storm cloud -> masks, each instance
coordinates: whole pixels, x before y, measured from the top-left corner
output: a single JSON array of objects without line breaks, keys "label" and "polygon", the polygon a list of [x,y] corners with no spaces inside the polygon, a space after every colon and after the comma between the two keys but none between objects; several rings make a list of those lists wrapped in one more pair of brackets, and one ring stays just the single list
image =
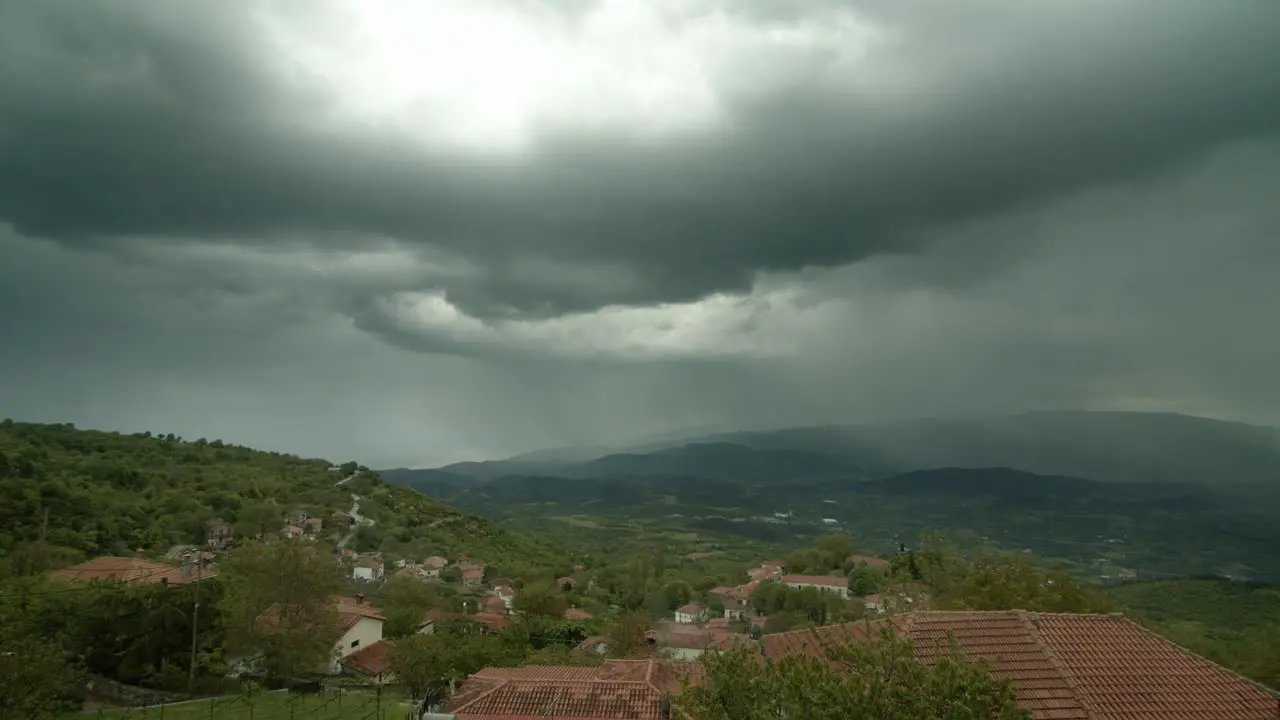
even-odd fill
[{"label": "storm cloud", "polygon": [[703,422],[750,426],[1067,406],[1169,409],[1278,423],[1280,337],[1264,328],[1280,308],[1280,94],[1280,19],[1269,2],[736,2],[273,2],[84,4],[0,2],[0,298],[4,303],[1,401],[8,414],[190,432],[408,465],[566,442],[595,442]]}]

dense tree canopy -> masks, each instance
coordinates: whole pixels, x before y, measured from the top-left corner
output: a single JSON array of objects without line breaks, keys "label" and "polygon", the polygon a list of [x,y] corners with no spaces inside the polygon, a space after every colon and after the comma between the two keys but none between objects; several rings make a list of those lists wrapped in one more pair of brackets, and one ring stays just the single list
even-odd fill
[{"label": "dense tree canopy", "polygon": [[706,685],[688,687],[676,698],[677,717],[687,720],[778,720],[802,717],[811,720],[1029,720],[1030,713],[1018,707],[1010,683],[992,677],[985,666],[967,660],[957,652],[941,655],[933,665],[916,662],[911,644],[887,628],[867,639],[825,644],[820,658],[798,653],[775,660],[762,661],[749,650],[703,656],[707,675]]}]

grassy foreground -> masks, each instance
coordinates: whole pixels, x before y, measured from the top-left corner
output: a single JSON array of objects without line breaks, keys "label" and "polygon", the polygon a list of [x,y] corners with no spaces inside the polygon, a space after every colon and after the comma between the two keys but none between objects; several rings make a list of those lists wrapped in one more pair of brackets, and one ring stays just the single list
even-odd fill
[{"label": "grassy foreground", "polygon": [[106,720],[240,720],[300,720],[313,718],[317,720],[404,720],[412,707],[392,693],[384,693],[379,704],[374,694],[365,692],[329,693],[318,695],[294,695],[281,691],[256,693],[251,695],[233,695],[201,700],[142,708],[116,708],[63,716],[67,718],[102,718]]}]

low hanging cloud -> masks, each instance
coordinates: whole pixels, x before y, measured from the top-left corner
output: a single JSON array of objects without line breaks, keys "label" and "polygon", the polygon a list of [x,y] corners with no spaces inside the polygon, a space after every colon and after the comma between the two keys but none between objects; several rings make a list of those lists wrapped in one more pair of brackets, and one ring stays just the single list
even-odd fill
[{"label": "low hanging cloud", "polygon": [[[1160,408],[1277,422],[1275,316],[1280,155],[1280,17],[1270,2],[913,0],[743,2],[694,0],[517,3],[303,0],[119,3],[0,2],[0,301],[17,311],[0,316],[0,405],[49,419],[84,417],[150,427],[154,413],[231,438],[242,427],[291,447],[371,449],[390,459],[498,453],[547,443],[602,440],[683,423],[778,424],[1063,406]],[[282,412],[301,406],[317,428],[295,426]]]}]

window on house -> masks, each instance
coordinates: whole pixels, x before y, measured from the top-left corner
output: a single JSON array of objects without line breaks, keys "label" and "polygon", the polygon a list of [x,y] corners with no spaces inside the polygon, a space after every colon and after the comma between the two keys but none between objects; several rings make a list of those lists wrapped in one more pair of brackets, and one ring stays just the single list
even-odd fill
[{"label": "window on house", "polygon": [[359,646],[361,640],[357,639],[351,642],[350,645],[351,648],[355,648]]}]

